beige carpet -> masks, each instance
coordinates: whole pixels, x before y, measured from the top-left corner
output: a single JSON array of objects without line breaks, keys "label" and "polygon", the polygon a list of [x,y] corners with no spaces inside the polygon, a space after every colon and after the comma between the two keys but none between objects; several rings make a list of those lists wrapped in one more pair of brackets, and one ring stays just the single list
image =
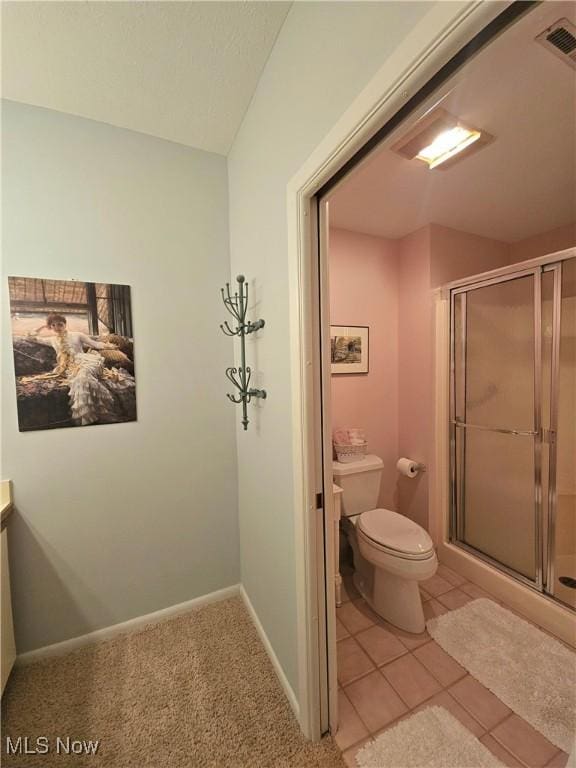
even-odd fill
[{"label": "beige carpet", "polygon": [[428,631],[437,643],[512,710],[523,718],[555,745],[566,752],[571,752],[576,725],[576,655],[562,644],[529,623],[489,599],[480,598],[459,609],[429,620],[427,624]]},{"label": "beige carpet", "polygon": [[504,768],[503,764],[469,731],[444,708],[435,706],[425,709],[400,722],[363,747],[356,755],[356,760],[360,768]]},{"label": "beige carpet", "polygon": [[[344,764],[336,746],[328,739],[317,745],[305,741],[240,597],[234,598],[67,655],[14,669],[3,698],[2,766],[48,767],[57,766],[125,768],[150,766],[156,768],[267,768],[343,768]],[[32,755],[6,756],[6,737],[29,737],[48,736],[52,745],[56,737],[101,740],[96,756]]]}]

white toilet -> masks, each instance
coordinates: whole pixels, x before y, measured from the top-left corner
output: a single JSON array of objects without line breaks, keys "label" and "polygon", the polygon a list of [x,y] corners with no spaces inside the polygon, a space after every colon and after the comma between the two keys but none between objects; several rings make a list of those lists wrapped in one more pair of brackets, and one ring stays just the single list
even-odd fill
[{"label": "white toilet", "polygon": [[426,628],[418,582],[429,578],[435,574],[438,563],[432,540],[427,532],[415,522],[393,511],[375,508],[379,494],[383,461],[376,455],[367,455],[364,459],[350,463],[333,462],[333,481],[342,488],[342,522],[354,554],[354,583],[363,597],[381,617],[407,632],[420,633]]}]

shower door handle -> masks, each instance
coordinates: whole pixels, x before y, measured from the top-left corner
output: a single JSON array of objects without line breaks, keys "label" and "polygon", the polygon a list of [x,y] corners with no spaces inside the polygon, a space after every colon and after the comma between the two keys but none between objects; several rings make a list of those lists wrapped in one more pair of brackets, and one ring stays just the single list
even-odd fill
[{"label": "shower door handle", "polygon": [[458,420],[450,422],[457,427],[471,428],[476,429],[494,432],[502,434],[507,434],[519,436],[525,436],[536,437],[540,435],[540,430],[519,430],[499,428],[485,426],[463,422]]}]

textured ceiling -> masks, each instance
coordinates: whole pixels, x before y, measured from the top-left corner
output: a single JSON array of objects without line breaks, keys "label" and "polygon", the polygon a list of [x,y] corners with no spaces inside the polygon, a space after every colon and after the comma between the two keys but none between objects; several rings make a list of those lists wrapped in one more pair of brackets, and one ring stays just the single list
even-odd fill
[{"label": "textured ceiling", "polygon": [[242,120],[277,35],[290,8],[291,2],[208,2],[136,1],[126,2],[2,2],[2,93],[5,98],[85,117],[226,155]]},{"label": "textured ceiling", "polygon": [[471,61],[422,110],[428,109],[442,96],[441,105],[455,115],[495,136],[494,142],[445,170],[430,170],[418,160],[407,160],[387,148],[409,130],[404,126],[342,183],[330,197],[330,222],[332,226],[392,238],[401,237],[431,222],[507,242],[512,242],[573,222],[576,216],[576,72],[533,40],[548,25],[563,17],[576,18],[576,3],[545,2],[530,12]]}]

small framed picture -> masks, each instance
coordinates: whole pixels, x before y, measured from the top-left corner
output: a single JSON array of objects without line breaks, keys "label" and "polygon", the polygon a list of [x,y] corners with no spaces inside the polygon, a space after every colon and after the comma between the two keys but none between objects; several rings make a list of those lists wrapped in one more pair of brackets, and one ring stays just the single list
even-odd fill
[{"label": "small framed picture", "polygon": [[331,374],[366,374],[369,370],[369,328],[362,326],[331,326]]}]

